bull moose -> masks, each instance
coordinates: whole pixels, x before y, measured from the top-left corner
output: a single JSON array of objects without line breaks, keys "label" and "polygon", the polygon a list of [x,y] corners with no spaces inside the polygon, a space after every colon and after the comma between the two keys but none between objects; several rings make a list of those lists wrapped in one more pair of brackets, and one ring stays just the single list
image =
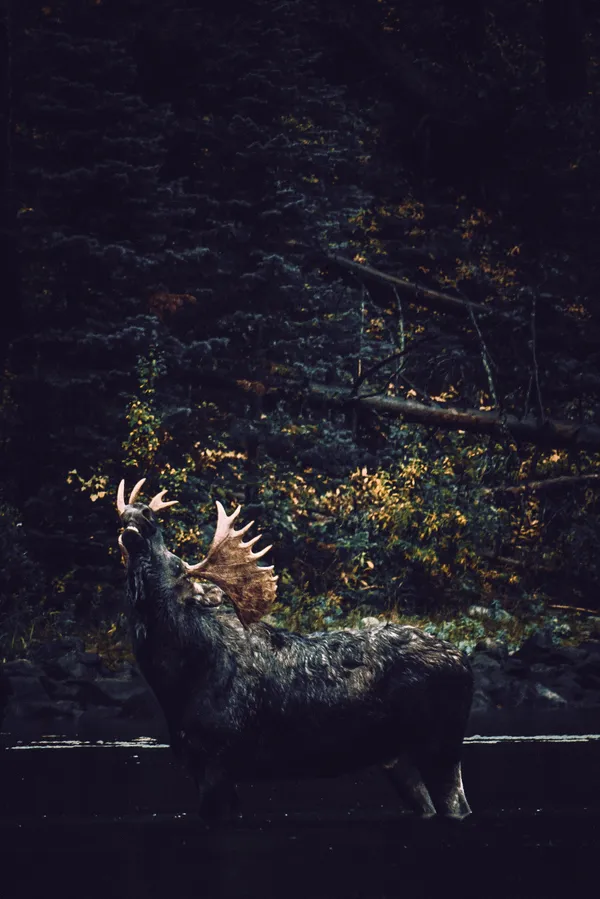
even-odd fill
[{"label": "bull moose", "polygon": [[[134,652],[140,669],[161,705],[169,729],[171,746],[195,780],[199,792],[200,812],[209,823],[229,817],[236,807],[236,783],[261,779],[329,776],[377,764],[383,766],[403,802],[420,817],[438,814],[460,819],[470,814],[461,776],[461,752],[474,684],[468,660],[459,649],[414,627],[384,623],[371,628],[298,635],[260,621],[276,598],[277,580],[272,568],[256,565],[271,547],[252,551],[260,536],[242,541],[253,522],[237,530],[233,527],[241,506],[228,516],[219,501],[216,531],[205,560],[191,565],[167,550],[156,514],[177,501],[164,501],[165,489],[146,504],[137,500],[146,479],[136,483],[126,503],[124,481],[118,486],[117,505],[121,528],[119,542],[126,566],[128,613]],[[224,594],[232,603],[233,611],[223,602]],[[208,591],[199,581],[212,582]]]}]

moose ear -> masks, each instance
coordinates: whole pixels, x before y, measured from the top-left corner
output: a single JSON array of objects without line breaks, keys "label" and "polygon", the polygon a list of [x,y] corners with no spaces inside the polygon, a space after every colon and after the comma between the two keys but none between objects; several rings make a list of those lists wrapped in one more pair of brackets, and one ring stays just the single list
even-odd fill
[{"label": "moose ear", "polygon": [[221,605],[223,601],[223,594],[221,590],[214,585],[209,583],[201,584],[197,581],[192,580],[186,573],[178,582],[176,587],[179,601],[185,603],[191,603],[206,607],[215,607]]}]

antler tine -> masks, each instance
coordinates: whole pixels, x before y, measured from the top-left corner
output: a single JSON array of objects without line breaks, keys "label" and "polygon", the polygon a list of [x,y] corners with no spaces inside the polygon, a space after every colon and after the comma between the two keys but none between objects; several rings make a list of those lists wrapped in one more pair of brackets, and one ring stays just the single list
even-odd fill
[{"label": "antler tine", "polygon": [[126,507],[124,494],[125,488],[125,481],[122,479],[118,487],[117,496],[117,509],[119,516],[123,516],[122,515]]},{"label": "antler tine", "polygon": [[[261,533],[250,540],[244,543],[240,543],[240,548],[250,548],[257,542],[261,539],[262,535]],[[257,560],[263,556],[272,548],[272,544],[257,553],[251,552],[250,557]],[[240,532],[234,532],[239,535]],[[265,570],[264,568],[261,570]]]},{"label": "antler tine", "polygon": [[136,501],[139,494],[147,478],[143,478],[138,481],[132,490],[129,497],[128,504],[131,505]]},{"label": "antler tine", "polygon": [[173,505],[177,504],[178,500],[163,502],[163,497],[167,492],[166,488],[158,493],[155,497],[153,497],[149,504],[149,508],[156,512]]},{"label": "antler tine", "polygon": [[261,558],[265,555],[272,549],[272,545],[270,545],[256,553],[252,552],[251,551],[250,555],[252,559],[257,560]]},{"label": "antler tine", "polygon": [[229,517],[220,501],[216,501],[217,511],[218,515],[217,520],[217,526],[213,541],[213,546],[221,542],[224,538],[228,536],[229,532],[234,532],[231,526],[234,520],[239,516],[242,508],[240,504]]},{"label": "antler tine", "polygon": [[227,515],[221,503],[217,501],[217,527],[206,558],[195,565],[186,564],[187,574],[201,577],[216,583],[231,598],[241,622],[245,625],[258,620],[268,609],[275,599],[276,593],[277,577],[271,574],[274,566],[260,567],[255,563],[273,547],[269,546],[255,553],[251,548],[262,536],[259,535],[244,543],[240,538],[252,527],[253,521],[236,531],[232,524],[241,512],[241,506],[237,507],[231,515]]}]

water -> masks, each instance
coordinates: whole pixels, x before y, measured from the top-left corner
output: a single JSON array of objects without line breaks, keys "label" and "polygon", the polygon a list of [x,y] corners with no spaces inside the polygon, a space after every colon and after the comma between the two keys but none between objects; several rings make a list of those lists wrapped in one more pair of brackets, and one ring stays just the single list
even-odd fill
[{"label": "water", "polygon": [[422,822],[402,814],[387,781],[377,770],[332,780],[241,786],[243,817],[231,828],[209,832],[196,815],[192,784],[175,764],[166,745],[150,737],[101,742],[54,735],[21,743],[7,740],[0,754],[1,899],[14,899],[46,893],[90,897],[190,897],[306,899],[386,899],[447,896],[507,897],[584,896],[595,879],[600,848],[600,736],[470,737],[464,752],[464,785],[475,815],[461,823],[438,819]]}]

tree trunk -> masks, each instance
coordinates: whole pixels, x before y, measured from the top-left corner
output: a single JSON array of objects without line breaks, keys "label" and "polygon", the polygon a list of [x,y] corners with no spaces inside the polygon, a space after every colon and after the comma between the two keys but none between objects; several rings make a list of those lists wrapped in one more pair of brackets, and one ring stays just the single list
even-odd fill
[{"label": "tree trunk", "polygon": [[13,113],[13,37],[11,0],[0,0],[0,256],[3,260],[2,267],[2,283],[4,302],[0,332],[0,376],[3,373],[11,341],[20,324],[21,316],[20,278],[18,255],[17,222],[17,205],[13,182],[12,159],[12,142],[14,130]]},{"label": "tree trunk", "polygon": [[575,102],[582,99],[587,91],[587,74],[583,19],[580,0],[544,0],[544,27],[546,82],[546,90],[548,98],[552,103]]}]

